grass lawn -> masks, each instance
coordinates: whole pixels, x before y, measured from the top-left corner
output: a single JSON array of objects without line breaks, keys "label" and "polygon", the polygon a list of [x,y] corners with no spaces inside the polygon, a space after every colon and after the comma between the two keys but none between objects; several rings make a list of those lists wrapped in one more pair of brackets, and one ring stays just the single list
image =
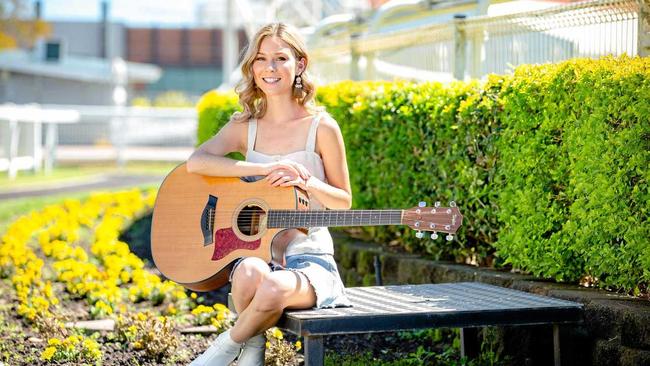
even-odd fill
[{"label": "grass lawn", "polygon": [[[57,166],[48,176],[43,172],[35,173],[21,170],[15,180],[10,180],[6,174],[0,175],[0,192],[15,190],[44,189],[61,185],[79,183],[92,180],[106,174],[165,175],[179,163],[161,162],[129,162],[122,170],[113,164],[90,164]],[[0,233],[4,232],[9,224],[18,217],[31,211],[40,209],[47,205],[57,203],[67,199],[83,199],[89,196],[95,190],[44,196],[9,199],[0,201]],[[139,188],[150,188],[155,185],[144,185]],[[127,188],[118,188],[122,190]]]}]

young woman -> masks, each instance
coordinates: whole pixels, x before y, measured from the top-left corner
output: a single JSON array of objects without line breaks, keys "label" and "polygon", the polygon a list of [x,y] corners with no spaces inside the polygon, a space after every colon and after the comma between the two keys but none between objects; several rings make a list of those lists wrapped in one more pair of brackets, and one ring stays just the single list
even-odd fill
[{"label": "young woman", "polygon": [[[351,205],[351,192],[343,139],[337,122],[314,105],[315,88],[306,71],[309,61],[304,44],[296,30],[282,23],[266,25],[259,30],[250,44],[242,64],[242,80],[236,90],[244,111],[234,114],[229,122],[212,138],[199,147],[187,161],[188,172],[211,176],[230,176],[263,178],[273,187],[297,186],[308,192],[311,208],[349,209]],[[226,366],[238,357],[237,366],[263,365],[265,345],[264,331],[275,325],[285,308],[300,308],[350,306],[333,255],[333,243],[327,227],[313,227],[305,233],[296,229],[288,229],[277,235],[273,242],[274,262],[269,264],[258,258],[250,257],[240,259],[231,271],[232,298],[239,317],[231,329],[221,334],[205,352],[193,361],[192,365]],[[225,158],[226,153],[238,151],[246,155],[246,162]]]}]

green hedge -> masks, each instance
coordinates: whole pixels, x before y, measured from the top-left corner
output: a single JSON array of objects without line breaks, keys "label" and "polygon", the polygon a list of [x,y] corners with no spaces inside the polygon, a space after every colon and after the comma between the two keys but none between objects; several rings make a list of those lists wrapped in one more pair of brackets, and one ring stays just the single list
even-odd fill
[{"label": "green hedge", "polygon": [[497,145],[500,154],[498,183],[501,229],[496,248],[507,261],[540,276],[572,281],[598,281],[599,285],[635,289],[639,282],[649,283],[650,277],[650,197],[648,185],[650,178],[650,58],[622,58],[596,60],[576,60],[554,65],[519,67],[500,92],[504,107],[501,136]]},{"label": "green hedge", "polygon": [[210,91],[203,95],[199,101],[197,107],[199,118],[197,132],[197,144],[201,144],[210,138],[218,132],[220,128],[228,122],[232,114],[236,111],[240,111],[241,109],[238,104],[238,97],[233,93],[222,93],[215,91]]},{"label": "green hedge", "polygon": [[[418,201],[456,201],[466,218],[457,239],[451,242],[415,239],[407,227],[373,227],[365,229],[378,241],[396,243],[414,252],[437,258],[472,263],[509,263],[516,268],[561,281],[591,281],[600,286],[613,286],[632,290],[650,283],[649,169],[650,157],[650,59],[622,57],[597,60],[574,60],[552,65],[518,67],[513,76],[492,76],[484,83],[471,82],[446,85],[431,83],[343,82],[325,86],[318,90],[318,100],[340,124],[346,142],[355,208],[401,208],[414,206]],[[234,95],[209,93],[200,104],[199,142],[204,141],[222,126],[236,108]]]}]

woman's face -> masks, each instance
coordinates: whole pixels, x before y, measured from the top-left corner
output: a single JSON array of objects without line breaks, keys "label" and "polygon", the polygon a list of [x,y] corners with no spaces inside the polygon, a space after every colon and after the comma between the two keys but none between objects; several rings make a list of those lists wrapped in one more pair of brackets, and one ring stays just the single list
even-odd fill
[{"label": "woman's face", "polygon": [[291,95],[296,74],[300,74],[304,69],[304,59],[296,60],[291,48],[288,44],[279,38],[275,37],[265,37],[260,44],[260,48],[253,62],[253,71],[255,84],[263,91],[266,96],[279,95],[287,93]]}]

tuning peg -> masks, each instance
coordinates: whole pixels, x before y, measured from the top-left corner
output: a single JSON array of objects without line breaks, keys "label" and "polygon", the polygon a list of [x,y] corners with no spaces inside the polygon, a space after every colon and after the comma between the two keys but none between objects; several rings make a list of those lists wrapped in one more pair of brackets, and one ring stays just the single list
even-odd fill
[{"label": "tuning peg", "polygon": [[438,239],[439,236],[438,236],[437,232],[433,232],[430,237],[432,237],[430,238],[434,240]]},{"label": "tuning peg", "polygon": [[454,238],[455,237],[451,234],[449,234],[446,236],[446,240],[448,241],[452,241]]},{"label": "tuning peg", "polygon": [[441,203],[440,201],[436,201],[434,205],[434,207],[438,208],[441,207]]},{"label": "tuning peg", "polygon": [[420,201],[418,205],[418,206],[422,208],[422,207],[426,207],[426,202],[424,201]]},{"label": "tuning peg", "polygon": [[422,239],[424,237],[424,233],[421,231],[417,231],[415,235],[418,239]]}]

